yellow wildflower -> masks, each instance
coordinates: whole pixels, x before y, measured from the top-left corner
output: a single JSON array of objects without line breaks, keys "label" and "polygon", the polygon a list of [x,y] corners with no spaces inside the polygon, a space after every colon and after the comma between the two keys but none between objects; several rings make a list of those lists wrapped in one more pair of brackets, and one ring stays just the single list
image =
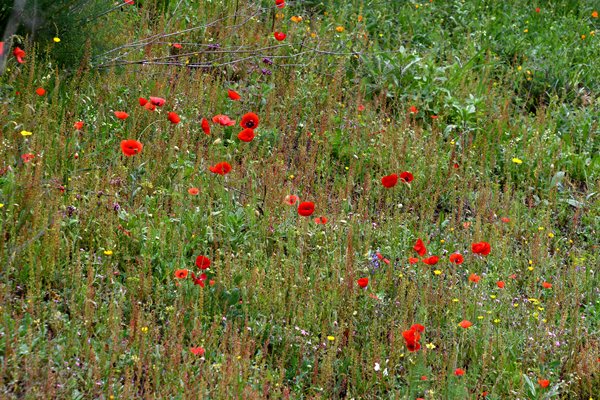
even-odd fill
[{"label": "yellow wildflower", "polygon": [[19,133],[23,136],[28,136],[32,135],[32,132],[24,130],[23,130]]},{"label": "yellow wildflower", "polygon": [[334,29],[339,33],[344,32],[345,28],[342,26],[338,26]]}]

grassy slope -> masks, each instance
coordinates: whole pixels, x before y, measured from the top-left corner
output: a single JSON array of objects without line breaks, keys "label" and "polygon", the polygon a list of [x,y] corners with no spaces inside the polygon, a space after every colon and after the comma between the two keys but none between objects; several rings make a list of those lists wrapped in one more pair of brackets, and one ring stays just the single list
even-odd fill
[{"label": "grassy slope", "polygon": [[[240,1],[235,19],[235,2],[184,2],[164,18],[127,8],[108,15],[123,31],[114,35],[113,47],[151,36],[219,22],[135,48],[117,62],[180,55],[169,60],[189,67],[158,65],[115,66],[107,56],[90,60],[107,68],[61,71],[45,59],[45,43],[20,66],[10,59],[8,72],[2,77],[0,215],[3,240],[0,253],[2,396],[9,398],[70,397],[243,398],[476,398],[486,390],[491,398],[589,398],[600,384],[598,243],[599,209],[598,69],[593,64],[600,45],[591,31],[599,27],[588,1],[540,8],[515,2],[332,2],[328,10],[304,2],[282,9]],[[237,121],[250,110],[262,118],[253,143],[237,141],[239,127],[212,126],[211,136],[203,134],[198,119],[224,113]],[[212,286],[201,287],[174,278],[175,269],[195,270],[194,258],[201,253],[210,257]],[[320,226],[282,201],[289,193],[316,204],[315,215],[329,218]],[[407,263],[419,236],[441,261],[435,266]],[[420,352],[408,353],[401,333],[416,322],[425,325]],[[413,172],[415,181],[385,190],[380,177],[404,171]],[[122,139],[138,139],[145,145],[141,154],[125,159],[118,146]],[[138,105],[138,97],[165,96],[167,104],[153,114]],[[219,161],[231,162],[233,172],[223,177],[207,170]],[[491,242],[490,256],[472,255],[471,242]],[[451,266],[447,256],[458,251],[466,257],[463,265]],[[243,100],[234,103],[226,97],[228,87],[239,91]],[[165,112],[177,111],[183,122],[172,126]],[[281,44],[273,39],[273,29],[289,35]],[[362,291],[354,281],[369,276],[369,286]],[[117,109],[131,114],[124,122],[113,117]],[[204,358],[190,353],[192,346],[203,346]],[[78,119],[86,123],[81,133],[71,128]],[[457,326],[464,318],[475,324],[467,330]],[[378,250],[391,264],[374,262]],[[477,285],[467,279],[472,272],[482,276]],[[36,155],[28,164],[20,160],[25,152]],[[545,390],[536,383],[542,377],[551,381]],[[189,68],[199,63],[213,63],[211,68]],[[48,90],[43,98],[34,93],[39,86]],[[201,189],[196,197],[187,193],[190,186]],[[293,14],[304,17],[298,24],[288,20]],[[463,377],[454,376],[456,367],[467,370]]]}]

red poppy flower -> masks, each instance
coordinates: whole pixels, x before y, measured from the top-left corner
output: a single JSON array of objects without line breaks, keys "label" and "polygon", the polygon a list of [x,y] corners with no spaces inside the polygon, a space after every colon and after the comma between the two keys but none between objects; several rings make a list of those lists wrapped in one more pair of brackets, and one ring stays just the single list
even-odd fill
[{"label": "red poppy flower", "polygon": [[472,326],[473,324],[473,323],[467,320],[464,320],[460,322],[459,325],[461,327],[464,329],[466,329]]},{"label": "red poppy flower", "polygon": [[408,259],[408,262],[411,264],[415,264],[419,262],[419,259],[414,257],[412,257]]},{"label": "red poppy flower", "polygon": [[204,273],[203,273],[198,276],[196,276],[192,271],[191,276],[192,280],[194,284],[194,285],[198,285],[202,287],[205,287],[205,283],[203,282],[207,279],[207,275]]},{"label": "red poppy flower", "polygon": [[418,238],[415,245],[413,247],[414,250],[421,256],[425,255],[427,251],[427,250],[423,242],[420,238]]},{"label": "red poppy flower", "polygon": [[476,243],[472,243],[472,249],[473,253],[478,254],[482,254],[480,255],[486,256],[490,253],[491,249],[491,247],[489,243],[485,242],[480,242]]},{"label": "red poppy flower", "polygon": [[293,205],[297,202],[299,201],[299,197],[295,195],[287,195],[284,200],[285,203],[289,205]]},{"label": "red poppy flower", "polygon": [[121,149],[124,155],[129,157],[139,153],[142,151],[143,145],[138,141],[130,139],[131,140],[125,140],[121,141]]},{"label": "red poppy flower", "polygon": [[193,187],[188,189],[188,193],[191,195],[195,195],[194,196],[199,194],[199,189],[195,187]]},{"label": "red poppy flower", "polygon": [[156,106],[161,107],[165,104],[166,100],[163,98],[150,96],[149,98],[150,102],[151,103]]},{"label": "red poppy flower", "polygon": [[201,347],[191,347],[190,349],[191,353],[195,355],[196,356],[203,356],[205,353],[205,349]]},{"label": "red poppy flower", "polygon": [[242,128],[247,129],[255,129],[258,127],[259,123],[259,118],[256,113],[250,112],[243,115],[240,124]]},{"label": "red poppy flower", "polygon": [[314,203],[312,202],[301,202],[297,210],[299,215],[304,216],[309,216],[313,214],[315,207]]},{"label": "red poppy flower", "polygon": [[38,96],[44,96],[46,94],[46,90],[44,88],[40,87],[41,88],[36,89],[36,91],[35,91]]},{"label": "red poppy flower", "polygon": [[474,273],[471,273],[469,277],[468,276],[468,280],[474,283],[478,283],[480,281],[481,277]]},{"label": "red poppy flower", "polygon": [[403,336],[405,340],[407,349],[412,352],[417,351],[422,347],[419,343],[420,338],[420,334],[424,329],[423,325],[415,324],[410,329],[403,332]]},{"label": "red poppy flower", "polygon": [[552,284],[547,282],[543,282],[542,285],[545,289],[549,289],[552,288]]},{"label": "red poppy flower", "polygon": [[403,336],[406,342],[416,342],[420,340],[420,333],[415,329],[408,329],[410,330],[403,331]]},{"label": "red poppy flower", "polygon": [[412,114],[416,114],[418,111],[416,107],[417,106],[412,105],[414,106],[410,106],[409,111]]},{"label": "red poppy flower", "polygon": [[398,179],[398,175],[396,174],[389,174],[391,175],[384,176],[381,180],[382,185],[387,188],[390,188],[394,187],[397,183]]},{"label": "red poppy flower", "polygon": [[31,153],[26,153],[22,155],[21,156],[21,157],[24,163],[28,163],[29,162],[35,158],[35,155]]},{"label": "red poppy flower", "polygon": [[20,48],[21,47],[16,47],[13,52],[13,54],[15,57],[18,63],[22,64],[24,61],[23,59],[26,55],[25,51]]},{"label": "red poppy flower", "polygon": [[235,101],[240,100],[241,96],[235,91],[229,89],[228,92],[228,96],[230,99]]},{"label": "red poppy flower", "polygon": [[149,111],[155,111],[156,109],[156,105],[152,104],[151,102],[147,102],[144,106],[144,108],[148,110]]},{"label": "red poppy flower", "polygon": [[141,97],[138,99],[140,106],[145,106],[148,102],[148,100],[144,98]]},{"label": "red poppy flower", "polygon": [[428,379],[426,375],[423,375],[420,377],[421,381],[427,381],[427,379]]},{"label": "red poppy flower", "polygon": [[208,121],[206,118],[202,118],[201,123],[201,127],[203,131],[206,135],[210,135],[210,126]]},{"label": "red poppy flower", "polygon": [[368,286],[369,280],[367,277],[365,277],[357,280],[357,284],[362,288],[364,288]]},{"label": "red poppy flower", "polygon": [[514,279],[518,278],[517,277],[517,275],[515,274],[511,274],[509,277],[509,278]]},{"label": "red poppy flower", "polygon": [[316,217],[314,220],[315,223],[318,224],[325,224],[329,221],[328,220],[326,217],[322,216],[320,217]]},{"label": "red poppy flower", "polygon": [[457,368],[454,372],[455,375],[458,376],[462,376],[466,373],[465,372],[463,369],[459,368]]},{"label": "red poppy flower", "polygon": [[365,106],[361,104],[358,106],[358,111],[361,112],[363,112],[365,110]]},{"label": "red poppy flower", "polygon": [[115,111],[114,114],[117,118],[123,120],[127,119],[129,115],[125,112],[119,111]]},{"label": "red poppy flower", "polygon": [[179,269],[175,271],[175,277],[178,279],[183,279],[187,278],[188,274],[188,270],[184,269]]},{"label": "red poppy flower", "polygon": [[415,352],[419,350],[421,347],[420,343],[416,342],[406,342],[407,350],[411,352]]},{"label": "red poppy flower", "polygon": [[218,163],[213,166],[209,167],[209,170],[214,173],[222,175],[225,175],[230,172],[232,168],[230,164],[227,162],[222,162]]},{"label": "red poppy flower", "polygon": [[134,3],[135,5],[134,0],[124,0],[126,4],[130,5],[134,5]]},{"label": "red poppy flower", "polygon": [[173,42],[172,47],[179,49],[183,48],[181,47],[183,46],[179,43],[174,43]]},{"label": "red poppy flower", "polygon": [[244,142],[251,142],[254,138],[255,137],[254,130],[252,129],[244,129],[237,135],[238,139]]},{"label": "red poppy flower", "polygon": [[461,254],[457,253],[456,253],[449,255],[449,260],[450,262],[455,264],[458,265],[462,264],[464,262],[464,258]]},{"label": "red poppy flower", "polygon": [[4,52],[4,42],[2,41],[0,41],[0,54],[1,56]]},{"label": "red poppy flower", "polygon": [[287,35],[285,33],[281,32],[274,32],[274,36],[276,40],[281,41],[283,41],[286,37]]},{"label": "red poppy flower", "polygon": [[211,262],[209,258],[203,255],[198,255],[195,261],[196,266],[202,270],[205,270],[209,268],[211,264]]},{"label": "red poppy flower", "polygon": [[223,126],[231,126],[235,125],[235,121],[230,119],[227,115],[222,115],[221,114],[214,116],[212,119],[213,122]]},{"label": "red poppy flower", "polygon": [[285,5],[285,0],[275,0],[275,3],[278,8],[283,8]]},{"label": "red poppy flower", "polygon": [[439,118],[438,115],[431,115],[431,118],[434,119],[434,120]]},{"label": "red poppy flower", "polygon": [[497,284],[497,287],[503,289],[505,286],[505,282],[503,281],[499,281],[495,284]]},{"label": "red poppy flower", "polygon": [[538,379],[538,384],[539,382],[540,387],[545,388],[547,388],[549,386],[550,382],[550,380],[544,379]]},{"label": "red poppy flower", "polygon": [[508,223],[510,222],[510,218],[504,217],[502,217],[501,220],[503,223]]},{"label": "red poppy flower", "polygon": [[178,124],[181,120],[177,113],[173,112],[168,112],[167,117],[170,122],[174,124]]},{"label": "red poppy flower", "polygon": [[535,11],[536,13],[540,13],[541,10],[540,7],[536,7]]},{"label": "red poppy flower", "polygon": [[426,264],[432,266],[438,263],[439,259],[440,258],[436,256],[432,256],[428,258],[421,260]]},{"label": "red poppy flower", "polygon": [[81,130],[83,128],[84,124],[84,122],[82,121],[78,121],[74,123],[74,128],[77,130]]},{"label": "red poppy flower", "polygon": [[400,180],[404,182],[405,183],[409,183],[414,180],[414,177],[412,173],[405,171],[400,174]]}]

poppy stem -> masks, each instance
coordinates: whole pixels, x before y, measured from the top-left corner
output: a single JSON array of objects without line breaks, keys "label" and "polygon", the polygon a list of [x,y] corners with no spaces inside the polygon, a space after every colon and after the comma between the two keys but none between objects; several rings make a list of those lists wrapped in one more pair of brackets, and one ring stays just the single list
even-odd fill
[{"label": "poppy stem", "polygon": [[239,0],[236,0],[234,15],[234,19],[233,24],[235,25],[237,21],[237,15],[239,7]]}]

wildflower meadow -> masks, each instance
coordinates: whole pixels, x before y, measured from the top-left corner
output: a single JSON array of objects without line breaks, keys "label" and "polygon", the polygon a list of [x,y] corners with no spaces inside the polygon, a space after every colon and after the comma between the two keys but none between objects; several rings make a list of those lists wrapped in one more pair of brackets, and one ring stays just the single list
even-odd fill
[{"label": "wildflower meadow", "polygon": [[600,1],[383,0],[7,0],[0,2],[0,294],[0,399],[571,399],[600,400]]}]

